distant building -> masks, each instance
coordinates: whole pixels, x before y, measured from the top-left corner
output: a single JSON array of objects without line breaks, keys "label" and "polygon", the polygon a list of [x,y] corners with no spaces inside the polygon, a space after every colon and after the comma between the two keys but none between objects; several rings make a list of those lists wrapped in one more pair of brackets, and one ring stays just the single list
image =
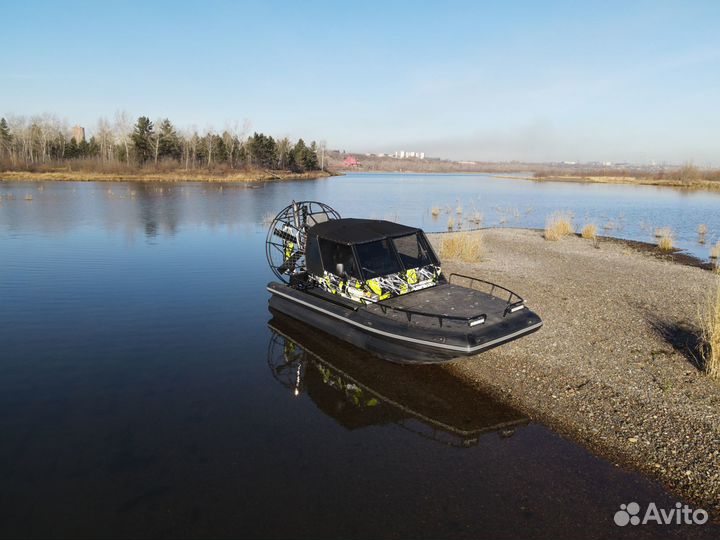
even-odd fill
[{"label": "distant building", "polygon": [[425,152],[407,151],[396,151],[390,156],[399,159],[411,158],[424,159],[425,157]]},{"label": "distant building", "polygon": [[356,168],[359,166],[359,162],[357,160],[354,156],[347,156],[343,161],[343,166],[350,168]]},{"label": "distant building", "polygon": [[73,137],[77,143],[80,143],[85,141],[85,128],[81,126],[77,125],[75,125],[72,129]]}]

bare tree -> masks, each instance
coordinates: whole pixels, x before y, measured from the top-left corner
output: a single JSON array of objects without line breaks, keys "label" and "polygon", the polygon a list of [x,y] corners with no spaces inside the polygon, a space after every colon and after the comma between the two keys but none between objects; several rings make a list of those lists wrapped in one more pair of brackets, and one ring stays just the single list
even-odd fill
[{"label": "bare tree", "polygon": [[107,119],[103,117],[98,120],[96,138],[100,148],[101,161],[105,162],[114,160],[115,135],[111,126]]},{"label": "bare tree", "polygon": [[325,140],[320,140],[318,150],[320,154],[320,161],[321,165],[320,169],[324,171],[325,169],[324,160],[325,162],[325,152],[327,144]]},{"label": "bare tree", "polygon": [[[159,132],[158,132],[151,136],[150,143],[152,147],[154,155],[154,161],[156,168],[158,163],[159,149],[161,140]],[[158,129],[162,122],[161,117],[155,121],[155,125]]]},{"label": "bare tree", "polygon": [[231,169],[234,168],[234,156],[237,146],[239,143],[238,135],[239,129],[239,123],[236,119],[231,122],[228,122],[222,136],[228,155],[228,160]]},{"label": "bare tree", "polygon": [[115,122],[114,126],[116,139],[125,149],[125,157],[126,163],[130,163],[130,137],[132,130],[132,122],[130,116],[126,111],[122,110],[123,111],[116,111],[115,116]]},{"label": "bare tree", "polygon": [[286,169],[288,165],[288,160],[290,152],[292,148],[291,142],[287,137],[283,137],[277,141],[277,150],[279,165],[280,169]]},{"label": "bare tree", "polygon": [[211,125],[206,128],[206,134],[204,138],[205,148],[206,152],[207,166],[211,167],[212,163],[214,144],[213,129]]}]

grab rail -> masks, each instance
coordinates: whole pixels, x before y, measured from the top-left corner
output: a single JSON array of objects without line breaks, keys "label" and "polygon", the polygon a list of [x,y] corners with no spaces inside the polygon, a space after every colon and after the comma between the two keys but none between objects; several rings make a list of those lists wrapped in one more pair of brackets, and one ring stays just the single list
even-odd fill
[{"label": "grab rail", "polygon": [[485,313],[478,314],[466,317],[425,312],[404,308],[384,304],[381,302],[367,302],[370,304],[379,306],[383,313],[386,314],[388,309],[400,312],[405,314],[410,323],[413,315],[439,319],[438,320],[440,328],[443,326],[443,320],[456,321],[467,323],[470,327],[482,324],[486,321],[487,317]]},{"label": "grab rail", "polygon": [[503,318],[509,313],[512,313],[524,307],[524,300],[521,296],[507,288],[491,282],[477,278],[461,274],[451,273],[447,281],[452,284],[453,277],[466,279],[470,281],[471,285],[469,288],[473,289],[472,284],[476,282],[491,286],[489,294],[500,299],[504,299],[504,294],[502,297],[493,293],[497,290],[505,291],[508,295],[506,302],[506,306],[503,312]]}]

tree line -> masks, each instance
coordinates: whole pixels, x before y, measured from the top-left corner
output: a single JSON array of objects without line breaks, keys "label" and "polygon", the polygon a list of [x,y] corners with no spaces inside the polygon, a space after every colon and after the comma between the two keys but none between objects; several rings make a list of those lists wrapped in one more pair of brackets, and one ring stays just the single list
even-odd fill
[{"label": "tree line", "polygon": [[209,129],[203,133],[193,130],[179,131],[168,118],[153,122],[146,116],[140,116],[133,124],[125,113],[118,113],[113,124],[105,119],[99,120],[92,136],[85,140],[76,140],[67,125],[50,114],[28,119],[22,117],[0,118],[0,162],[4,167],[19,168],[39,164],[57,164],[68,160],[91,159],[102,162],[144,166],[170,163],[187,169],[223,167],[230,168],[258,168],[301,172],[321,169],[317,153],[322,149],[314,141],[308,145],[301,139],[293,143],[286,137],[278,139],[256,132],[247,137],[248,125],[241,127],[236,123],[219,133]]}]

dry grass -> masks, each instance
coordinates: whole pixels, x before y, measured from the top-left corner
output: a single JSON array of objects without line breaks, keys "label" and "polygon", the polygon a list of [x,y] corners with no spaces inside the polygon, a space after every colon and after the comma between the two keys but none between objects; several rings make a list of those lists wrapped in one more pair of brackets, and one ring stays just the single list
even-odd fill
[{"label": "dry grass", "polygon": [[655,228],[654,234],[655,238],[660,238],[666,236],[672,236],[672,230],[668,227],[657,227],[659,228]]},{"label": "dry grass", "polygon": [[546,240],[556,241],[573,233],[572,218],[568,213],[556,212],[547,218],[545,228],[544,236]]},{"label": "dry grass", "polygon": [[713,379],[720,379],[720,270],[715,281],[714,289],[709,296],[705,311],[700,317],[701,335],[702,346],[701,351],[702,358],[706,373]]},{"label": "dry grass", "polygon": [[478,211],[474,211],[469,221],[474,224],[478,225],[482,223],[484,219],[483,213]]},{"label": "dry grass", "polygon": [[318,171],[295,173],[285,171],[263,170],[235,170],[231,171],[198,169],[194,170],[177,169],[173,170],[135,169],[118,172],[100,172],[84,170],[72,170],[66,169],[56,171],[0,171],[0,180],[22,181],[97,181],[180,182],[184,181],[203,182],[248,182],[293,179],[309,179],[319,177],[329,176],[328,172]]},{"label": "dry grass", "polygon": [[707,234],[708,228],[706,224],[700,224],[697,229],[698,235],[698,242],[701,244],[705,244],[705,235]]},{"label": "dry grass", "polygon": [[448,230],[452,230],[453,229],[455,225],[455,221],[453,217],[451,215],[448,219],[447,226]]},{"label": "dry grass", "polygon": [[718,243],[710,249],[710,255],[709,253],[710,258],[715,259],[720,259],[720,241],[718,241]]},{"label": "dry grass", "polygon": [[672,236],[671,232],[664,235],[659,238],[658,242],[658,246],[662,252],[669,252],[673,250],[673,243]]},{"label": "dry grass", "polygon": [[431,208],[431,214],[433,218],[437,218],[440,215],[441,211],[439,207],[435,206]]},{"label": "dry grass", "polygon": [[458,260],[464,262],[476,262],[481,259],[484,251],[481,234],[464,232],[464,233],[445,235],[441,242],[440,251],[440,255],[443,260]]},{"label": "dry grass", "polygon": [[584,226],[581,234],[582,238],[594,240],[597,236],[597,228],[595,224],[589,223]]}]

